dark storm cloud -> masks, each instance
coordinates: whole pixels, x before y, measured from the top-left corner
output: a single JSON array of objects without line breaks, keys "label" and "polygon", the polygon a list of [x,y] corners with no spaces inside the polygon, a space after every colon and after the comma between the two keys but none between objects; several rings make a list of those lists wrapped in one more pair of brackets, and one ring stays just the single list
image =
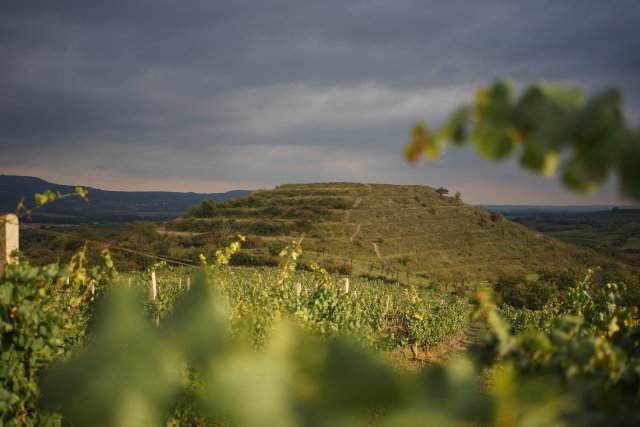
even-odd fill
[{"label": "dark storm cloud", "polygon": [[[640,58],[639,1],[409,1],[397,0],[341,1],[168,1],[5,1],[0,7],[0,147],[6,155],[0,156],[0,167],[7,171],[53,171],[51,164],[72,165],[103,177],[104,185],[142,176],[164,182],[170,178],[271,184],[287,181],[343,179],[409,181],[420,175],[397,161],[384,161],[398,152],[412,122],[419,119],[438,120],[456,105],[469,97],[474,87],[502,76],[523,83],[541,80],[573,82],[591,90],[615,84],[624,89],[629,115],[640,114]],[[485,166],[468,155],[445,158],[444,164],[421,176],[454,182],[461,170],[481,169]],[[340,156],[353,156],[352,162],[340,162]]]}]

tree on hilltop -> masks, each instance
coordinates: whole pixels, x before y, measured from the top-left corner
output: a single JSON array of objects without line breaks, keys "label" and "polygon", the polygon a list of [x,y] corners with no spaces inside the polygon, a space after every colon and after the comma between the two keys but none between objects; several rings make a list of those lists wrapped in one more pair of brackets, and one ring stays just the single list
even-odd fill
[{"label": "tree on hilltop", "polygon": [[444,195],[449,193],[449,190],[445,188],[441,187],[435,190],[440,196],[441,198]]}]

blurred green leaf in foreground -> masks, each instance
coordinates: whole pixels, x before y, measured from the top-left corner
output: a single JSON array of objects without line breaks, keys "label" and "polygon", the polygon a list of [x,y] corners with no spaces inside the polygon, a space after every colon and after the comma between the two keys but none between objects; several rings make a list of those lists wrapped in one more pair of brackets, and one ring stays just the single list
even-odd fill
[{"label": "blurred green leaf in foreground", "polygon": [[472,103],[455,111],[437,131],[431,132],[425,123],[416,124],[412,133],[412,138],[405,150],[406,159],[415,164],[422,156],[434,162],[447,145],[459,146],[469,144],[475,147],[480,155],[490,160],[501,160],[517,154],[521,166],[551,177],[559,168],[564,186],[576,191],[587,192],[595,190],[604,182],[611,172],[616,172],[619,176],[621,195],[640,201],[640,130],[629,127],[624,120],[621,94],[615,89],[604,91],[585,101],[579,89],[567,86],[538,84],[525,89],[520,93],[509,83],[499,81],[492,86],[478,90]]}]

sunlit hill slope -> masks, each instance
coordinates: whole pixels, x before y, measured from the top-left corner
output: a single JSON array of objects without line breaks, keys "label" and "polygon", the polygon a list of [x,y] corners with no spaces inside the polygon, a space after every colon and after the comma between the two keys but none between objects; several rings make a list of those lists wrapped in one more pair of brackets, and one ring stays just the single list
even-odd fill
[{"label": "sunlit hill slope", "polygon": [[207,201],[192,209],[192,213],[167,224],[168,233],[217,236],[238,233],[248,236],[247,262],[264,260],[274,256],[286,241],[305,235],[303,262],[315,262],[356,274],[383,276],[413,283],[462,282],[490,280],[502,273],[517,272],[533,273],[542,269],[565,268],[570,265],[587,266],[595,262],[593,253],[568,245],[509,221],[497,214],[491,214],[482,208],[468,205],[454,197],[441,196],[429,186],[342,183],[320,183],[316,184],[286,184],[271,190],[257,191],[248,196],[220,202]]}]

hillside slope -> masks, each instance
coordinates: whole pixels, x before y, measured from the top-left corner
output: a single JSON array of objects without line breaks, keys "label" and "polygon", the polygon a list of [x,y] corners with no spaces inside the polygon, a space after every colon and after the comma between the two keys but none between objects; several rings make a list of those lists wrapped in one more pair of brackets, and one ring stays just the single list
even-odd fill
[{"label": "hillside slope", "polygon": [[190,234],[217,235],[240,233],[250,236],[250,253],[257,255],[278,249],[277,244],[304,233],[306,237],[303,247],[305,251],[304,260],[347,265],[357,274],[384,275],[413,283],[478,281],[494,279],[498,274],[518,271],[532,273],[547,268],[559,268],[574,265],[586,266],[596,261],[592,252],[568,245],[509,221],[496,214],[491,214],[482,208],[468,205],[452,197],[440,197],[433,188],[424,186],[341,183],[321,183],[317,184],[286,184],[269,191],[257,191],[246,197],[238,198],[221,203],[205,202],[192,210],[191,214],[171,222],[167,229]]}]

